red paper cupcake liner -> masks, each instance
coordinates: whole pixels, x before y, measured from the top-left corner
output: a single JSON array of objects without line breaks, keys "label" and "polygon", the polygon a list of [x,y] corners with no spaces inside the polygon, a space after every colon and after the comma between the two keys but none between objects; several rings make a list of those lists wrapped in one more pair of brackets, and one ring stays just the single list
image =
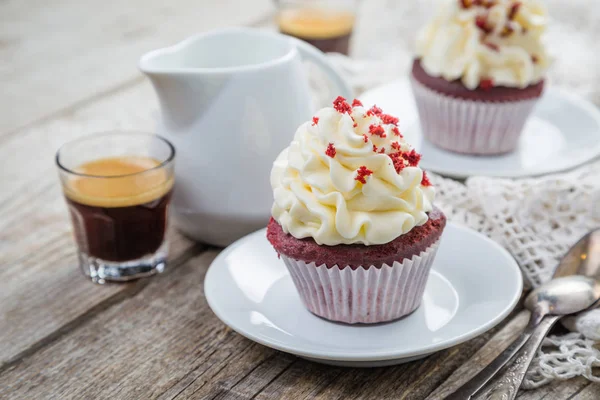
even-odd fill
[{"label": "red paper cupcake liner", "polygon": [[372,266],[368,268],[360,267],[353,269],[349,267],[342,268],[335,266],[329,267],[325,264],[318,266],[313,262],[308,263],[281,255],[306,308],[314,314],[327,319],[351,324],[360,323],[375,323],[393,320],[411,313],[420,305],[431,267],[439,244],[439,240],[424,251],[400,262],[394,262],[392,266],[385,264],[379,268]]},{"label": "red paper cupcake liner", "polygon": [[425,138],[436,146],[454,152],[477,155],[491,155],[507,153],[512,151],[517,147],[522,130],[538,99],[537,98],[515,101],[493,102],[459,99],[439,93],[428,88],[411,77],[411,82],[420,118],[422,132]]}]

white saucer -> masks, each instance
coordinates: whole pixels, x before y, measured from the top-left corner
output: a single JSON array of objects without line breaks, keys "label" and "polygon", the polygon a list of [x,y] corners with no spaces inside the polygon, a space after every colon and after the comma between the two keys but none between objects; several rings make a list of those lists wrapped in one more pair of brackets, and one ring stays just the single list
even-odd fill
[{"label": "white saucer", "polygon": [[242,335],[264,345],[322,363],[345,366],[368,367],[398,364],[419,358],[466,341],[490,329],[505,318],[516,304],[522,292],[522,277],[517,264],[507,251],[486,237],[467,228],[449,224],[444,233],[425,292],[422,305],[412,314],[398,321],[374,325],[349,325],[330,322],[315,316],[304,308],[286,268],[267,240],[264,229],[244,237],[224,250],[212,263],[207,273],[204,286],[206,298],[212,310],[223,322]]},{"label": "white saucer", "polygon": [[517,150],[511,154],[499,156],[470,156],[457,154],[440,149],[423,139],[418,118],[417,111],[409,81],[403,79],[367,91],[360,98],[366,106],[376,104],[386,112],[400,118],[400,129],[406,138],[423,156],[421,167],[445,175],[457,178],[466,178],[473,175],[480,175],[502,177],[520,177],[541,175],[570,169],[589,161],[600,154],[600,111],[592,104],[581,98],[558,89],[547,88],[526,125]]}]

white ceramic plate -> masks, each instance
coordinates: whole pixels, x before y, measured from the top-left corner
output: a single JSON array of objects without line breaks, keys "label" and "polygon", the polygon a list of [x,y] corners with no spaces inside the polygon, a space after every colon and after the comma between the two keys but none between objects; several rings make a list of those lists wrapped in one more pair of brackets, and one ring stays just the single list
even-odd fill
[{"label": "white ceramic plate", "polygon": [[224,250],[212,263],[205,278],[205,295],[212,310],[226,324],[239,333],[263,345],[319,362],[336,365],[365,367],[389,365],[410,361],[469,340],[498,324],[516,305],[522,291],[522,278],[517,264],[507,251],[486,237],[467,228],[449,224],[444,233],[425,292],[422,305],[412,314],[398,321],[374,325],[349,325],[330,322],[315,316],[304,308],[285,266],[267,240],[264,229],[244,237]]},{"label": "white ceramic plate", "polygon": [[373,89],[364,93],[361,98],[365,106],[376,104],[386,112],[400,118],[399,126],[406,139],[424,155],[420,165],[426,169],[445,175],[457,178],[466,178],[473,175],[480,175],[502,177],[520,177],[541,175],[570,169],[589,161],[600,154],[600,111],[592,104],[576,96],[558,89],[548,88],[538,103],[525,127],[517,150],[511,154],[499,156],[471,156],[457,154],[440,149],[423,139],[417,111],[409,81],[403,79]]}]

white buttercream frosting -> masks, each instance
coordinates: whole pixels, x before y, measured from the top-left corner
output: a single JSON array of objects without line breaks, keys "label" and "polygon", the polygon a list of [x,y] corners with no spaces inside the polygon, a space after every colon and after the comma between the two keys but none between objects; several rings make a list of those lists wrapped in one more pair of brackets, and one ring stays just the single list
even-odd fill
[{"label": "white buttercream frosting", "polygon": [[427,222],[435,192],[421,169],[417,165],[420,157],[402,137],[393,118],[382,113],[376,108],[368,109],[360,105],[351,107],[339,97],[335,108],[324,108],[317,112],[313,120],[305,123],[299,127],[291,144],[278,157],[274,163],[271,175],[271,184],[274,192],[273,217],[280,224],[284,231],[299,239],[309,237],[322,245],[353,244],[358,243],[366,245],[384,244]]},{"label": "white buttercream frosting", "polygon": [[548,18],[546,8],[540,0],[445,0],[434,18],[418,35],[416,47],[417,54],[425,71],[431,76],[442,77],[449,81],[460,79],[468,89],[476,89],[484,79],[496,86],[523,88],[542,81],[550,63],[549,57],[542,41],[542,35],[546,28]]}]

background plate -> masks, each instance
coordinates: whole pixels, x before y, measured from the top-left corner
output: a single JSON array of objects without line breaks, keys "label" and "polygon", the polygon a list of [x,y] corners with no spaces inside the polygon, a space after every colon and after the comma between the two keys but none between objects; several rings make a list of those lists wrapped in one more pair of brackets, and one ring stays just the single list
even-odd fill
[{"label": "background plate", "polygon": [[420,164],[424,168],[450,177],[465,178],[474,175],[501,177],[521,177],[541,175],[573,168],[591,160],[600,154],[600,111],[592,104],[581,98],[558,89],[547,88],[526,125],[517,150],[510,154],[498,156],[470,156],[449,152],[438,148],[423,139],[415,103],[408,79],[402,79],[367,91],[360,97],[365,106],[376,104],[386,112],[400,118],[399,128],[408,141],[424,156]]}]

